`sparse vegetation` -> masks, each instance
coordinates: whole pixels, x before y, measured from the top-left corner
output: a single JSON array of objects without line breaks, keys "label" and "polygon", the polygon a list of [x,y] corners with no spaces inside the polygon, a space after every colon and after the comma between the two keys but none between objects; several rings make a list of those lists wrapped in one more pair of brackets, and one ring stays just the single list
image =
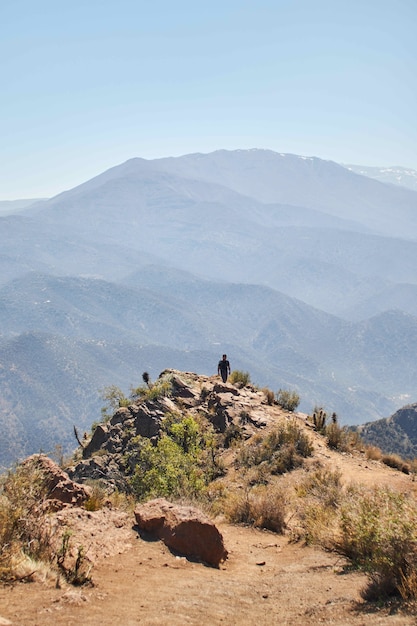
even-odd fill
[{"label": "sparse vegetation", "polygon": [[297,483],[295,489],[297,498],[296,505],[297,514],[300,524],[300,529],[296,525],[292,530],[292,534],[295,539],[304,539],[307,544],[318,544],[328,549],[332,548],[337,526],[336,513],[342,499],[341,473],[337,471],[332,471],[320,467],[306,474],[301,481]]},{"label": "sparse vegetation", "polygon": [[[406,473],[414,471],[415,464],[395,455],[383,455],[379,448],[363,444],[358,433],[339,426],[336,413],[329,417],[322,407],[316,407],[310,419],[309,430],[300,417],[283,415],[274,423],[278,410],[266,406],[258,391],[250,387],[241,394],[241,401],[229,412],[230,392],[222,402],[221,391],[197,383],[191,393],[183,393],[185,385],[167,372],[152,384],[142,376],[146,386],[135,388],[127,399],[117,387],[108,388],[107,399],[113,411],[135,402],[150,401],[145,411],[156,411],[158,428],[152,439],[138,435],[134,416],[148,415],[141,407],[123,411],[103,429],[104,434],[112,431],[123,477],[130,486],[136,500],[142,501],[158,496],[189,501],[196,500],[206,509],[223,516],[231,522],[245,524],[279,533],[286,533],[294,540],[316,545],[344,556],[352,566],[366,573],[369,581],[363,597],[372,599],[396,595],[406,600],[417,600],[417,502],[413,493],[409,497],[385,488],[368,489],[351,485],[339,471],[333,471],[325,458],[335,459],[336,453],[360,449],[362,454],[343,455],[352,462],[355,457],[374,459]],[[91,580],[83,545],[71,544],[71,535],[64,533],[58,550],[51,535],[52,527],[46,520],[45,496],[42,477],[21,465],[0,481],[0,578],[16,578],[17,567],[24,559],[43,560],[73,584],[85,584]],[[96,512],[104,506],[132,508],[131,496],[110,491],[108,482],[100,480],[86,482],[91,488],[90,498],[83,505],[87,511]],[[263,390],[268,405],[277,403],[287,411],[295,410],[299,400],[297,393],[280,389],[276,396]],[[313,438],[327,443],[330,448],[321,460],[308,458],[313,454]],[[106,464],[100,456],[109,454],[111,447],[108,440],[91,454],[104,469]],[[248,379],[237,371],[235,381],[236,386],[248,384]],[[258,415],[260,405],[267,414],[265,421]],[[62,451],[57,448],[57,460],[62,463]],[[257,405],[253,406],[249,401],[252,391]],[[119,453],[121,440],[126,447]],[[170,395],[173,402],[161,400]],[[122,480],[111,484],[123,485]],[[233,396],[240,397],[235,389]]]},{"label": "sparse vegetation", "polygon": [[233,370],[230,375],[229,378],[229,382],[234,385],[241,388],[246,386],[247,385],[251,382],[249,373],[238,370]]},{"label": "sparse vegetation", "polygon": [[238,465],[245,467],[258,466],[262,464],[267,466],[271,474],[280,474],[300,466],[303,462],[303,459],[311,455],[312,451],[312,446],[308,437],[293,420],[292,422],[284,422],[266,436],[258,435],[253,436],[250,442],[241,448],[238,453],[236,461]]},{"label": "sparse vegetation", "polygon": [[405,462],[399,455],[395,454],[386,454],[381,456],[381,460],[384,464],[388,466],[408,474],[412,471],[409,463]]},{"label": "sparse vegetation", "polygon": [[300,402],[300,398],[299,394],[295,391],[287,390],[283,389],[279,389],[276,395],[276,400],[278,405],[282,407],[283,409],[291,412],[295,411],[298,406]]},{"label": "sparse vegetation", "polygon": [[41,511],[41,506],[45,496],[44,479],[42,473],[32,467],[21,465],[1,478],[0,487],[0,578],[13,578],[19,565],[27,558],[35,560],[45,560],[49,562],[53,559],[50,538],[50,532],[48,526],[44,524],[44,515]]},{"label": "sparse vegetation", "polygon": [[329,550],[334,550],[347,558],[353,566],[367,573],[369,581],[363,594],[365,599],[373,600],[399,594],[403,599],[417,599],[417,533],[415,522],[417,511],[417,501],[413,498],[407,499],[405,495],[386,488],[377,487],[370,489],[356,486],[342,487],[339,473],[320,470],[308,475],[297,487],[297,496],[303,499],[298,511],[302,531],[295,538],[302,538],[308,543],[315,543]]},{"label": "sparse vegetation", "polygon": [[314,427],[317,432],[324,433],[326,425],[327,417],[327,412],[321,407],[315,407],[312,414],[311,419],[313,423]]},{"label": "sparse vegetation", "polygon": [[286,527],[287,504],[285,492],[277,488],[274,489],[263,486],[251,489],[242,494],[235,494],[226,501],[226,514],[230,522],[235,523],[241,523],[270,530],[279,533],[283,533]]},{"label": "sparse vegetation", "polygon": [[260,390],[264,393],[267,404],[271,406],[272,405],[274,404],[275,400],[275,396],[274,392],[270,389],[266,387],[265,387]]},{"label": "sparse vegetation", "polygon": [[375,599],[392,595],[401,595],[404,599],[417,598],[417,532],[415,522],[417,514],[417,504],[414,499],[408,500],[405,495],[386,488],[375,488],[368,491],[352,490],[342,505],[340,518],[341,536],[336,545],[337,550],[351,560],[352,564],[363,569],[368,573],[369,583],[363,594],[366,599]]}]

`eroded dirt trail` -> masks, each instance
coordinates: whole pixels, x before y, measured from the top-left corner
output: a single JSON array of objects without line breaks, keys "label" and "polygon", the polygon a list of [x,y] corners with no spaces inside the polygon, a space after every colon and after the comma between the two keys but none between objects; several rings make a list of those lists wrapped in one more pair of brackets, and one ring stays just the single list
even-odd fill
[{"label": "eroded dirt trail", "polygon": [[148,542],[140,539],[132,528],[130,547],[124,552],[102,560],[94,569],[94,588],[75,589],[67,587],[60,589],[37,583],[26,583],[0,589],[0,616],[15,626],[88,626],[185,625],[217,624],[269,626],[273,624],[288,626],[321,623],[339,625],[378,625],[407,626],[416,623],[414,617],[387,612],[375,612],[363,606],[359,593],[367,579],[360,573],[343,573],[343,561],[336,556],[312,548],[289,544],[287,539],[264,531],[224,525],[221,529],[230,554],[226,563],[218,570],[174,556],[160,541]]}]

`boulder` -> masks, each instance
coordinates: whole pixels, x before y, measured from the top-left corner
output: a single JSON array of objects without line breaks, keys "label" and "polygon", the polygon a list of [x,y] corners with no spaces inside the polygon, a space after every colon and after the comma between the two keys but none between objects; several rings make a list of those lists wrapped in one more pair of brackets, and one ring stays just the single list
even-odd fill
[{"label": "boulder", "polygon": [[214,524],[205,514],[195,507],[173,504],[163,498],[159,498],[137,506],[134,512],[138,528],[149,533],[162,540],[168,548],[186,557],[204,562],[214,567],[218,567],[227,557],[228,553],[224,545],[223,537]]},{"label": "boulder", "polygon": [[130,410],[126,407],[119,407],[113,415],[109,421],[112,426],[116,424],[121,424],[128,420],[132,418],[132,414]]},{"label": "boulder", "polygon": [[95,452],[99,450],[107,439],[108,437],[109,429],[106,424],[98,424],[95,429],[91,439],[89,443],[83,448],[83,458],[87,458],[91,456]]},{"label": "boulder", "polygon": [[44,478],[47,491],[47,499],[53,500],[65,504],[70,504],[76,506],[82,505],[91,495],[91,490],[88,486],[82,485],[71,480],[66,472],[65,472],[53,461],[47,456],[40,454],[36,454],[27,458],[22,464],[30,466],[36,470],[40,471]]}]

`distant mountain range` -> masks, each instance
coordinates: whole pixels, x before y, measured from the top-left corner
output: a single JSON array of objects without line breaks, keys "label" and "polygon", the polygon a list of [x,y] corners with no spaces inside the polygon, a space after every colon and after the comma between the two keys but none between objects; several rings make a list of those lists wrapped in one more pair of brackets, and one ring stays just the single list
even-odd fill
[{"label": "distant mountain range", "polygon": [[345,165],[348,169],[361,175],[376,179],[384,183],[388,183],[409,188],[417,192],[417,170],[397,166],[387,167],[373,167],[357,165]]},{"label": "distant mountain range", "polygon": [[299,390],[303,410],[310,411],[316,403],[338,413],[342,423],[361,423],[387,416],[417,395],[417,192],[362,176],[332,162],[261,150],[219,151],[207,155],[199,154],[156,160],[132,159],[71,190],[0,218],[0,426],[7,435],[0,450],[0,464],[7,465],[20,455],[60,443],[71,446],[73,424],[84,430],[97,418],[101,404],[99,389],[114,383],[125,389],[138,384],[145,369],[155,378],[164,367],[214,374],[220,354],[227,351],[234,369],[247,370],[256,384]]}]

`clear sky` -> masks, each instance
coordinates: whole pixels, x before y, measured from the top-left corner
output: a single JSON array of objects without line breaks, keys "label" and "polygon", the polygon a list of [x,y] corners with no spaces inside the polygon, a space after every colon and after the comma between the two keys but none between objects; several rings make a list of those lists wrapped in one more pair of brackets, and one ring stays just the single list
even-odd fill
[{"label": "clear sky", "polygon": [[400,165],[417,169],[417,0],[69,0],[0,0],[0,200],[50,196],[75,186],[132,157],[152,158],[221,149],[262,148],[363,165]]}]

